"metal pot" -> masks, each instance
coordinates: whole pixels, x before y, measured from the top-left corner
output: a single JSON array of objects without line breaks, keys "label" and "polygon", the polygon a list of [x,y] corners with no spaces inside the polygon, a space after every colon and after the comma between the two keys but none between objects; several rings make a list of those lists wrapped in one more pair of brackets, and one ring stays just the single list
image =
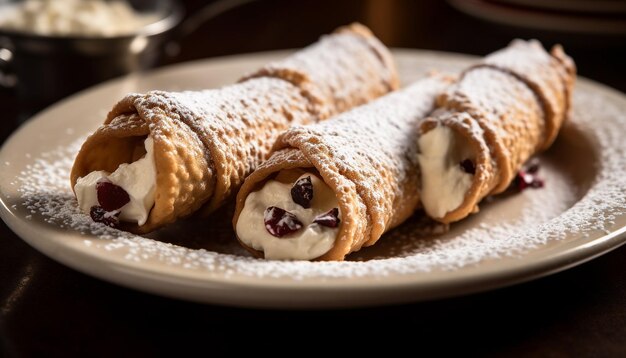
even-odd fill
[{"label": "metal pot", "polygon": [[[17,92],[18,98],[30,108],[39,109],[81,89],[102,81],[134,71],[147,69],[155,65],[164,52],[164,48],[167,42],[172,40],[183,17],[182,7],[177,2],[170,0],[158,0],[152,1],[132,0],[128,2],[139,12],[157,14],[158,20],[129,35],[108,37],[46,36],[29,33],[0,29],[0,85],[11,88]],[[0,9],[5,6],[11,6],[5,3]]]}]

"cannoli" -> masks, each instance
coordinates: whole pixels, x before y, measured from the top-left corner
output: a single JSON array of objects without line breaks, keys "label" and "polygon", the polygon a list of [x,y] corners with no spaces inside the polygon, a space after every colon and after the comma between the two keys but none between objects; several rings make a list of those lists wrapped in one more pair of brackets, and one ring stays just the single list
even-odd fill
[{"label": "cannoli", "polygon": [[245,77],[238,83],[220,89],[179,93],[154,91],[143,94],[129,94],[113,107],[102,126],[86,140],[76,158],[71,174],[71,184],[81,209],[96,221],[138,233],[145,233],[198,211],[207,214],[219,207],[238,189],[246,176],[268,157],[271,146],[282,131],[295,124],[310,124],[385,94],[398,86],[397,72],[388,50],[363,26],[354,24],[323,37],[320,41],[282,61],[271,64],[257,72]]},{"label": "cannoli", "polygon": [[239,242],[255,255],[269,259],[342,260],[350,253],[377,242],[384,233],[400,224],[413,214],[419,202],[418,187],[419,181],[416,137],[421,122],[433,109],[436,97],[448,85],[448,80],[440,76],[423,79],[410,86],[326,121],[312,125],[292,127],[279,137],[271,157],[249,176],[238,193],[233,223]]},{"label": "cannoli", "polygon": [[459,80],[437,99],[437,107],[432,116],[421,124],[419,143],[421,174],[421,199],[425,212],[434,219],[446,223],[457,221],[478,210],[478,204],[485,196],[499,193],[506,190],[520,168],[530,157],[549,147],[555,139],[561,126],[569,111],[576,70],[573,61],[556,45],[549,54],[537,41],[527,41],[516,40],[510,46],[488,56],[477,65],[465,71]]}]

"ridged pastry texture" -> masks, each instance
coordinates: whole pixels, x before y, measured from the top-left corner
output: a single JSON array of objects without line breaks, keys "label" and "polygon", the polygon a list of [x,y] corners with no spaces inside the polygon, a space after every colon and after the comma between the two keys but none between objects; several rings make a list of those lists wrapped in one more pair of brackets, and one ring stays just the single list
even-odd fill
[{"label": "ridged pastry texture", "polygon": [[[334,246],[318,260],[343,260],[347,254],[376,243],[384,233],[405,221],[415,210],[419,203],[418,188],[419,181],[416,137],[421,123],[434,107],[436,97],[449,83],[448,79],[437,76],[419,81],[406,88],[387,95],[375,101],[342,114],[327,121],[308,126],[296,126],[289,129],[279,137],[272,156],[247,178],[237,197],[237,206],[233,222],[235,226],[249,194],[261,188],[265,182],[284,170],[299,168],[318,172],[326,184],[334,191],[338,201],[342,219]],[[249,250],[258,255],[263,255],[242,243]]]},{"label": "ridged pastry texture", "polygon": [[475,172],[472,183],[460,206],[435,219],[445,223],[457,221],[478,210],[478,204],[485,196],[500,193],[506,189],[522,166],[530,157],[549,147],[554,141],[569,111],[576,70],[573,62],[557,44],[549,54],[544,50],[540,43],[534,40],[529,41],[515,40],[507,47],[488,56],[475,66],[465,71],[457,82],[437,99],[437,109],[429,119],[422,123],[421,135],[439,126],[447,126],[468,143],[474,154]]},{"label": "ridged pastry texture", "polygon": [[71,174],[72,189],[78,178],[96,170],[114,171],[119,164],[133,162],[135,150],[149,134],[153,137],[157,174],[155,203],[145,224],[141,226],[126,224],[123,228],[134,232],[145,233],[201,210],[205,214],[213,211],[224,203],[240,186],[246,176],[268,157],[272,145],[280,133],[294,124],[308,124],[323,120],[334,114],[364,103],[395,89],[398,85],[397,71],[388,51],[363,25],[353,24],[324,37],[320,41],[285,59],[270,65],[232,85],[213,90],[178,92],[153,91],[143,94],[129,94],[113,107],[102,126],[87,138],[76,158]]}]

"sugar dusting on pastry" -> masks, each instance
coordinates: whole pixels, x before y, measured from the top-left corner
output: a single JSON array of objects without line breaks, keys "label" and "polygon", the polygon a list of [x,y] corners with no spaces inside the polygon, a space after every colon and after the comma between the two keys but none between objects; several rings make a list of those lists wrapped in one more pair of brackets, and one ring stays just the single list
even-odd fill
[{"label": "sugar dusting on pastry", "polygon": [[341,29],[293,55],[266,66],[235,84],[216,89],[183,92],[151,91],[144,94],[132,93],[127,95],[112,108],[105,121],[85,142],[77,156],[71,177],[72,181],[92,170],[101,169],[111,159],[107,152],[98,150],[102,143],[111,143],[111,138],[150,134],[160,145],[156,147],[159,177],[155,204],[146,223],[138,227],[129,226],[130,230],[146,233],[170,224],[195,212],[206,216],[220,207],[235,194],[247,176],[268,157],[277,136],[291,125],[310,124],[378,97],[397,87],[397,72],[388,50],[363,26],[355,24]]},{"label": "sugar dusting on pastry", "polygon": [[[437,220],[447,223],[458,221],[477,211],[482,198],[504,192],[524,163],[534,155],[550,146],[566,117],[570,101],[569,96],[575,77],[575,70],[565,62],[545,51],[538,42],[516,40],[508,47],[488,56],[477,65],[464,71],[460,79],[437,99],[438,110],[431,116],[441,125],[456,127],[455,131],[465,123],[474,121],[484,130],[484,139],[488,146],[482,150],[476,150],[475,157],[480,159],[478,166],[483,173],[491,173],[488,177],[476,176],[473,182],[456,167],[434,168],[442,162],[424,160],[429,156],[422,156],[424,208]],[[443,144],[448,136],[444,136],[434,143],[427,143],[431,137],[435,138],[444,129],[436,129],[437,133],[432,133],[422,140],[425,151],[455,152]],[[437,185],[436,172],[444,189]],[[469,171],[473,171],[471,163],[465,162]],[[468,142],[477,143],[476,138],[470,138]],[[573,62],[562,52],[562,57]],[[449,159],[455,156],[444,155]],[[464,161],[464,157],[455,159]],[[445,193],[456,193],[450,196]]]}]

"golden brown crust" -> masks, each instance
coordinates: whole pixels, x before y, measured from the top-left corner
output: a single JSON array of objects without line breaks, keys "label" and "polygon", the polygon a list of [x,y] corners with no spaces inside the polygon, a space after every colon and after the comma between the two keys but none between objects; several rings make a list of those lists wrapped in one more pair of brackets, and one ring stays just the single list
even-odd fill
[{"label": "golden brown crust", "polygon": [[[130,94],[115,105],[102,126],[86,140],[75,161],[71,176],[72,189],[78,178],[96,170],[114,171],[119,164],[133,161],[134,148],[148,135],[154,138],[157,184],[155,204],[145,225],[139,227],[128,224],[123,229],[144,233],[189,215],[198,210],[204,214],[210,213],[223,204],[240,187],[245,177],[269,156],[270,150],[279,134],[293,124],[310,124],[351,107],[371,100],[389,91],[397,82],[397,73],[389,52],[361,24],[339,29],[336,34],[327,36],[318,43],[266,68],[236,84],[215,90],[179,93],[155,91],[144,94]],[[296,72],[290,65],[299,65]]]},{"label": "golden brown crust", "polygon": [[[338,239],[331,250],[317,260],[343,260],[344,256],[353,247],[355,238],[365,237],[367,217],[365,205],[359,196],[353,183],[343,176],[338,174],[338,168],[324,165],[318,161],[316,167],[303,152],[295,148],[284,148],[273,153],[269,160],[264,163],[246,179],[238,194],[233,222],[235,226],[249,193],[260,188],[265,181],[282,170],[298,168],[304,169],[309,168],[314,168],[318,170],[320,175],[324,181],[336,194],[342,216],[342,221],[339,228]],[[238,238],[240,244],[258,257],[262,257],[263,253],[249,247]]]},{"label": "golden brown crust", "polygon": [[497,182],[493,177],[497,174],[495,170],[497,163],[491,155],[490,147],[486,141],[483,130],[477,121],[467,113],[463,113],[438,110],[421,125],[421,136],[441,125],[446,126],[456,133],[457,137],[463,139],[469,146],[475,155],[473,159],[476,169],[474,176],[481,180],[474,180],[465,195],[464,201],[468,203],[475,203],[475,205],[462,205],[450,212],[438,220],[446,224],[457,221],[479,210],[477,204],[481,199],[492,191]]},{"label": "golden brown crust", "polygon": [[[266,158],[278,134],[293,123],[307,124],[316,118],[307,110],[307,101],[292,84],[281,80],[269,78],[259,78],[220,89],[188,93],[171,93],[155,91],[142,95],[130,95],[115,106],[106,120],[107,124],[101,127],[85,142],[76,160],[72,177],[72,187],[78,178],[94,170],[114,170],[120,163],[131,162],[129,147],[110,148],[117,135],[121,136],[134,146],[139,135],[142,140],[148,133],[154,140],[154,149],[157,174],[157,187],[155,195],[155,204],[146,223],[140,227],[124,226],[133,232],[148,232],[158,227],[189,215],[201,208],[208,213],[219,207],[252,169]],[[112,151],[119,151],[126,156],[111,157]]]},{"label": "golden brown crust", "polygon": [[545,135],[540,146],[541,150],[547,149],[556,138],[562,124],[567,117],[573,85],[575,80],[575,64],[563,51],[559,45],[555,46],[551,53],[546,52],[537,40],[524,41],[515,39],[507,48],[496,52],[487,57],[479,66],[493,67],[511,73],[531,88],[540,101],[545,113]]},{"label": "golden brown crust", "polygon": [[[477,156],[490,158],[491,165],[479,165],[472,184],[460,206],[437,220],[446,223],[457,221],[478,210],[478,204],[485,196],[500,193],[506,189],[522,166],[530,157],[551,145],[568,113],[576,71],[572,60],[565,54],[560,46],[554,47],[551,54],[547,53],[538,42],[516,40],[510,46],[487,57],[477,65],[465,71],[459,81],[446,93],[438,99],[439,110],[432,120],[449,127],[473,146]],[[468,124],[472,125],[481,129],[467,132]],[[433,123],[422,128],[423,132],[432,129]],[[487,146],[477,146],[478,141],[483,141]]]},{"label": "golden brown crust", "polygon": [[465,73],[461,79],[450,91],[445,94],[440,102],[442,107],[461,113],[467,113],[476,120],[483,130],[483,135],[488,146],[492,148],[492,154],[497,163],[496,184],[493,188],[492,194],[499,193],[505,190],[523,163],[542,146],[545,136],[544,113],[532,90],[514,76],[498,69],[486,67],[476,67]]},{"label": "golden brown crust", "polygon": [[315,168],[327,185],[334,191],[339,204],[342,220],[334,246],[317,260],[342,260],[350,253],[377,242],[385,232],[405,221],[415,210],[419,202],[418,190],[419,176],[416,139],[420,123],[432,110],[437,95],[444,89],[448,82],[438,77],[424,80],[404,89],[388,95],[367,105],[349,111],[328,121],[305,127],[292,127],[280,136],[271,157],[247,178],[237,197],[237,205],[233,223],[235,227],[248,195],[262,186],[266,181],[282,170],[297,168]]},{"label": "golden brown crust", "polygon": [[258,77],[276,77],[290,82],[301,89],[304,96],[310,100],[313,110],[321,120],[367,102],[399,87],[399,78],[393,58],[387,48],[363,25],[355,23],[338,29],[331,35],[325,36],[317,43],[283,60],[268,64],[258,71],[246,76],[242,80]]}]

